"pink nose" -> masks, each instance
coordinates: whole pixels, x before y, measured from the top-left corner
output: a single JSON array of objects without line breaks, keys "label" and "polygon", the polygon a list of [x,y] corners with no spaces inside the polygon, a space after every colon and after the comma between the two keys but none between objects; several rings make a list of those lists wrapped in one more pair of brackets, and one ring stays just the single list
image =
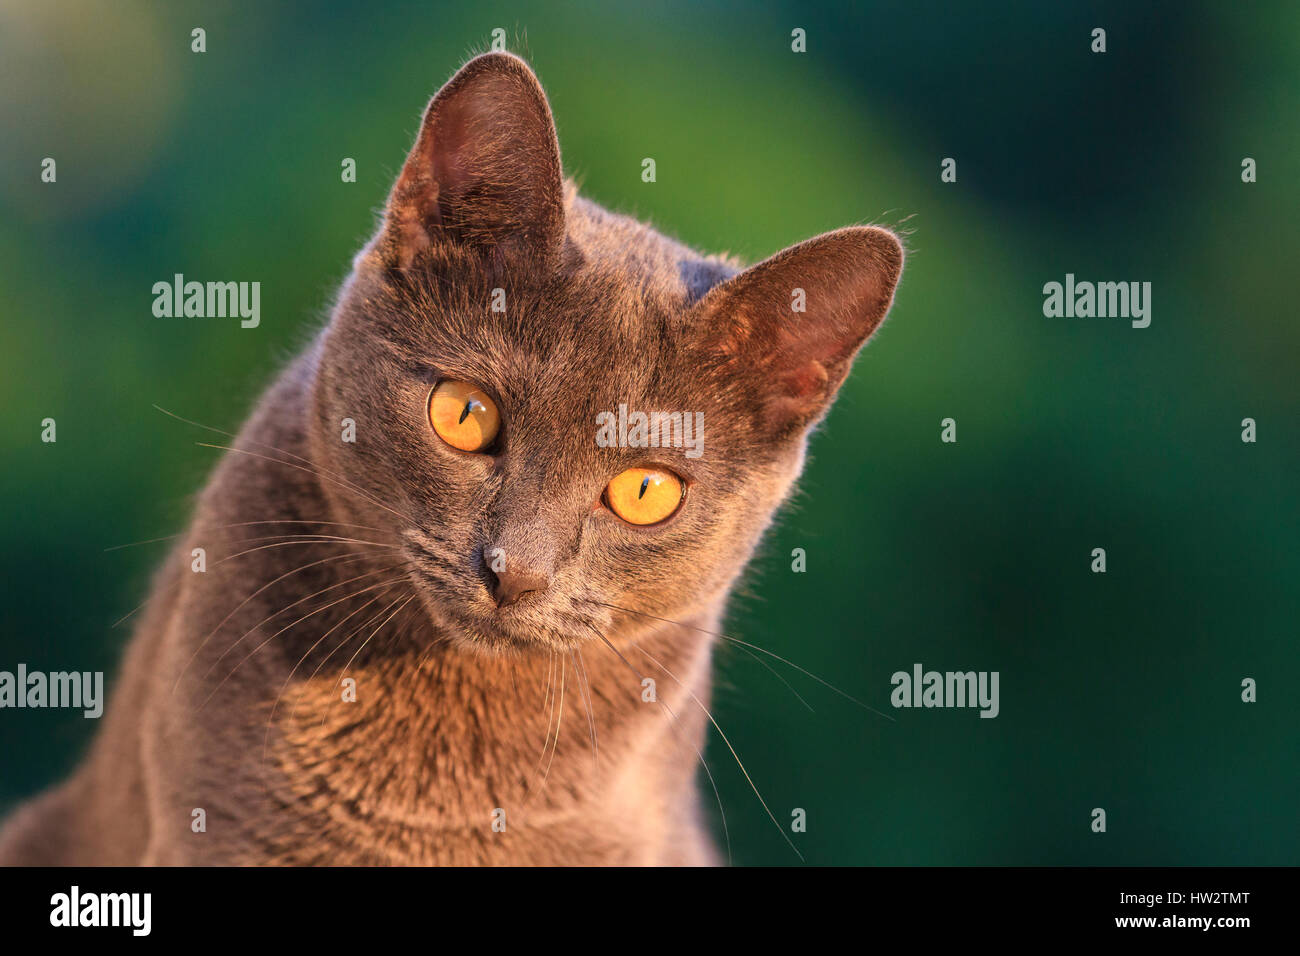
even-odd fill
[{"label": "pink nose", "polygon": [[489,575],[493,581],[491,590],[498,607],[506,607],[515,603],[526,594],[543,590],[549,585],[549,578],[544,575],[530,572],[526,569],[509,568],[495,573],[489,567]]}]

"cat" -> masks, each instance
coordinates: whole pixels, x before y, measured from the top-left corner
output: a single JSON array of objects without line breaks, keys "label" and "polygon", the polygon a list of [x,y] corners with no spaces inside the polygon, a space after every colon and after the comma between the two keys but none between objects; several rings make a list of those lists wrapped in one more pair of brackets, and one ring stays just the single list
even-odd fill
[{"label": "cat", "polygon": [[[228,448],[198,501],[193,523],[156,576],[96,740],[70,779],[19,808],[0,834],[0,861],[9,864],[560,864],[705,865],[725,862],[696,784],[706,736],[712,653],[730,591],[802,469],[809,431],[822,419],[862,345],[886,317],[903,267],[903,246],[891,230],[848,226],[802,242],[748,269],[727,257],[701,255],[635,221],[588,202],[564,176],[550,105],[529,65],[510,53],[475,56],[432,98],[374,236],[356,257],[326,326],[270,387],[236,438],[208,428],[209,445]],[[595,441],[601,414],[620,408],[682,413],[703,432],[694,458],[679,442]]]}]

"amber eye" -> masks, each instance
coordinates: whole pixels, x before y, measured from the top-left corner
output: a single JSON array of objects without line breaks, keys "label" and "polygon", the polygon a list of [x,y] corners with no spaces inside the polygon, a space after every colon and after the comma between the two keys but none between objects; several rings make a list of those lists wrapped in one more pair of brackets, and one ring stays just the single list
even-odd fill
[{"label": "amber eye", "polygon": [[429,419],[436,433],[451,446],[469,452],[480,452],[490,446],[497,434],[500,424],[499,412],[493,400],[481,390],[465,382],[449,380],[440,383],[434,388],[429,401]]},{"label": "amber eye", "polygon": [[680,478],[665,470],[634,468],[623,472],[610,481],[606,489],[606,501],[611,510],[625,521],[637,525],[649,525],[665,520],[675,512],[683,499],[684,486]]}]

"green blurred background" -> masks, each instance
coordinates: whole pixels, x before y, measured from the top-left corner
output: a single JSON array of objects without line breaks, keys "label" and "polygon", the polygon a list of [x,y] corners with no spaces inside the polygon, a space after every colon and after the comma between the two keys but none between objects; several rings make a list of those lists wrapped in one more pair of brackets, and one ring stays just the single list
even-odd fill
[{"label": "green blurred background", "polygon": [[[1300,213],[1300,8],[1293,4],[1000,4],[476,3],[471,11],[435,4],[0,2],[0,443],[4,456],[0,668],[115,670],[127,632],[109,625],[141,600],[163,545],[108,552],[105,547],[179,531],[214,458],[151,404],[234,429],[270,378],[317,326],[403,159],[428,96],[500,26],[537,70],[553,102],[566,168],[594,200],[638,216],[697,247],[756,260],[809,235],[855,221],[904,222],[912,252],[890,321],[866,351],[814,448],[801,492],[762,552],[728,623],[732,633],[790,658],[897,719],[885,721],[784,668],[815,714],[747,656],[722,651],[715,713],[780,821],[804,807],[809,828],[793,838],[811,864],[1295,864],[1300,857],[1297,668],[1297,326],[1294,289]],[[65,774],[97,725],[73,711],[0,712],[0,809]],[[1001,672],[1001,716],[982,721],[974,710],[892,710],[889,676],[913,665]],[[246,332],[234,320],[153,318],[151,285],[174,274],[262,282],[262,327]],[[1119,319],[1045,319],[1041,287],[1069,272],[1082,279],[1152,281],[1153,324],[1142,331]],[[717,738],[709,751],[738,863],[798,863]],[[57,158],[58,184],[39,182],[43,157]],[[1259,681],[1259,703],[1240,702],[1242,678]],[[1107,549],[1108,573],[1089,572],[1092,548]],[[357,159],[358,183],[340,182],[341,158]],[[941,158],[957,159],[958,182],[940,183]],[[1090,53],[1091,29],[1106,28],[1108,53]],[[957,419],[958,443],[940,443],[942,418]],[[1108,833],[1091,833],[1091,808],[1107,809]],[[44,417],[58,420],[57,444],[39,441]],[[1240,441],[1242,418],[1258,420],[1258,443]],[[207,53],[189,52],[194,26],[207,29]],[[807,30],[807,54],[790,52],[792,28]],[[1241,160],[1257,160],[1259,182],[1242,184]],[[791,573],[794,547],[807,549],[808,573]],[[658,182],[640,181],[644,156],[656,158]]]}]

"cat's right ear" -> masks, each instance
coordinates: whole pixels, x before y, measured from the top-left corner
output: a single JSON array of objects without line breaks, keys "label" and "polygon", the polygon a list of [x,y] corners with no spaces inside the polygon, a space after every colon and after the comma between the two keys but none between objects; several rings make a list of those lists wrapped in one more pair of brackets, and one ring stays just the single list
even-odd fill
[{"label": "cat's right ear", "polygon": [[389,198],[381,252],[390,268],[408,269],[423,252],[455,247],[457,253],[468,251],[495,275],[518,268],[547,268],[558,254],[564,239],[563,187],[558,143],[549,104],[538,80],[524,60],[505,52],[480,54],[461,68],[430,102],[418,137]]}]

